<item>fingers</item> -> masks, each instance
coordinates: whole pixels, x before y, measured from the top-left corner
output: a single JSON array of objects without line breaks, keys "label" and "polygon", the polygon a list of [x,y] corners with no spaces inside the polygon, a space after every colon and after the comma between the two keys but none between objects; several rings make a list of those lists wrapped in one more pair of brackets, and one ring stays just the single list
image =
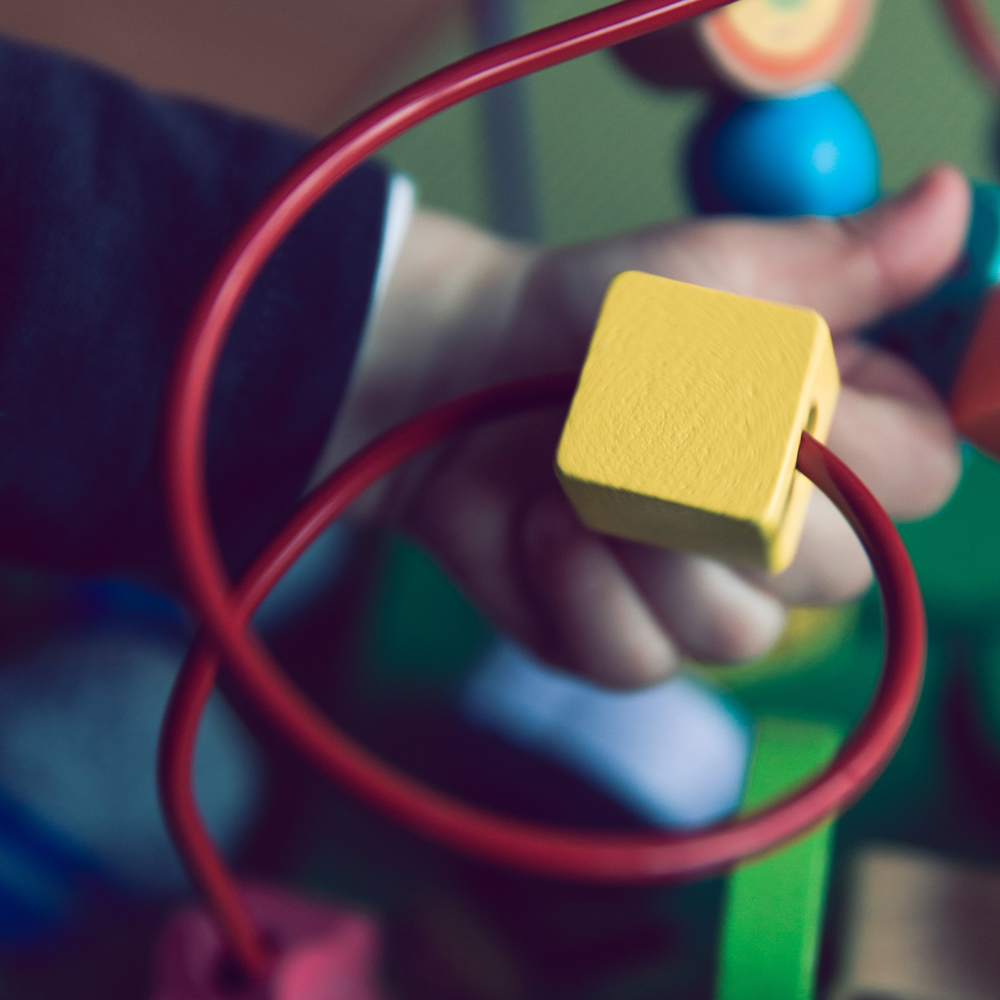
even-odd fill
[{"label": "fingers", "polygon": [[[559,415],[548,414],[509,421],[471,433],[432,466],[432,475],[402,520],[444,561],[456,581],[491,615],[495,624],[553,664],[573,670],[606,685],[621,688],[652,684],[669,676],[688,658],[715,663],[737,662],[762,656],[782,632],[785,605],[823,604],[850,599],[865,589],[871,576],[866,558],[847,523],[818,491],[813,493],[798,554],[790,569],[776,578],[732,568],[706,559],[593,535],[581,525],[552,475],[551,457],[559,429]],[[894,467],[879,480],[879,464],[887,461],[876,447],[867,455],[851,454],[852,464],[891,495],[898,477],[918,483],[923,475],[942,489],[952,472],[927,477],[926,449],[916,443],[913,455],[897,454]],[[850,447],[865,439],[871,418],[862,408],[886,402],[855,390],[847,393],[838,420],[860,422],[864,435],[844,424]],[[919,497],[914,486],[908,495],[892,496],[896,509],[934,500],[932,488]],[[877,386],[898,373],[872,369],[858,378]],[[902,433],[890,429],[884,445],[888,455]],[[912,393],[921,406],[921,386]]]},{"label": "fingers", "polygon": [[791,566],[781,574],[770,575],[763,572],[744,570],[741,575],[750,583],[790,606],[807,606],[840,603],[859,597],[870,585],[872,573],[869,561],[855,533],[830,500],[818,490],[813,490],[809,501],[802,538]]},{"label": "fingers", "polygon": [[837,353],[843,384],[827,444],[857,473],[894,519],[910,520],[929,515],[947,499],[957,483],[961,467],[955,434],[949,417],[937,395],[923,377],[901,359],[858,342],[839,343]]},{"label": "fingers", "polygon": [[870,280],[863,276],[859,280],[857,291],[866,290],[865,300],[852,307],[846,302],[829,321],[833,327],[854,327],[869,323],[919,297],[940,280],[957,261],[964,244],[971,208],[971,194],[968,183],[960,172],[950,166],[938,166],[928,171],[899,196],[881,202],[868,211],[839,219],[839,225],[853,249],[861,258],[860,271],[870,270]]},{"label": "fingers", "polygon": [[786,607],[838,603],[858,597],[872,581],[869,561],[851,528],[826,496],[814,490],[800,547],[792,566],[779,576],[737,569],[709,559],[601,538],[583,529],[562,497],[552,496],[534,510],[527,522],[528,551],[539,607],[552,629],[545,653],[549,659],[612,687],[640,686],[662,680],[688,659],[717,664],[745,662],[763,656],[780,637],[786,620]]},{"label": "fingers", "polygon": [[708,284],[734,292],[812,308],[821,313],[834,331],[850,330],[870,323],[922,294],[943,276],[958,258],[966,231],[969,208],[969,188],[963,177],[951,167],[939,167],[927,173],[902,195],[884,201],[862,214],[835,219],[808,218],[777,222],[730,220],[694,226],[681,250],[691,254],[686,281],[708,276]]},{"label": "fingers", "polygon": [[559,662],[608,686],[633,687],[662,680],[678,668],[686,657],[713,663],[734,663],[763,655],[782,633],[786,614],[782,602],[723,565],[707,559],[604,538],[588,531],[580,524],[565,498],[554,493],[535,504],[524,522],[529,571],[540,608],[551,628],[548,654]]},{"label": "fingers", "polygon": [[837,219],[803,218],[788,220],[762,220],[739,217],[696,220],[565,253],[564,270],[574,278],[565,285],[567,307],[581,323],[590,326],[607,282],[617,271],[630,267],[718,289],[819,310],[835,332],[858,328],[918,297],[942,277],[957,259],[966,231],[970,201],[969,187],[960,173],[949,166],[931,169],[904,193],[858,215]]},{"label": "fingers", "polygon": [[[938,398],[924,379],[902,360],[858,343],[838,347],[838,360],[844,381],[827,444],[850,466],[895,520],[914,520],[936,511],[953,492],[961,472],[961,462],[952,425]],[[832,503],[816,489],[811,496],[802,538],[792,567],[777,577],[755,572],[742,574],[757,586],[792,605],[823,604],[848,600],[860,594],[871,581],[871,569],[858,539]]]},{"label": "fingers", "polygon": [[666,552],[630,543],[618,543],[615,547],[623,564],[659,621],[688,655],[699,661],[717,663],[736,663],[762,656],[780,636],[785,623],[785,609],[781,602],[740,576],[731,568],[713,560],[674,552]]},{"label": "fingers", "polygon": [[525,521],[526,558],[537,598],[549,623],[552,642],[551,652],[560,663],[608,686],[619,687],[641,686],[663,680],[680,666],[680,652],[613,554],[608,541],[584,529],[563,497],[553,494],[538,502]]},{"label": "fingers", "polygon": [[866,393],[845,384],[842,391],[827,444],[864,482],[892,517],[898,520],[915,520],[933,513],[948,499],[958,482],[961,464],[954,433],[947,416],[939,409],[926,409],[893,397]]},{"label": "fingers", "polygon": [[545,661],[577,672],[607,686],[625,688],[657,683],[678,669],[686,658],[713,663],[738,662],[763,655],[778,638],[784,625],[784,605],[827,603],[856,596],[868,583],[868,564],[851,531],[834,507],[817,494],[810,507],[800,552],[790,570],[776,578],[749,573],[706,559],[598,536],[583,527],[553,478],[549,461],[555,429],[536,421],[526,435],[511,427],[477,433],[436,467],[435,482],[412,511],[409,526],[444,559],[455,580],[492,616],[495,624],[537,653]]}]

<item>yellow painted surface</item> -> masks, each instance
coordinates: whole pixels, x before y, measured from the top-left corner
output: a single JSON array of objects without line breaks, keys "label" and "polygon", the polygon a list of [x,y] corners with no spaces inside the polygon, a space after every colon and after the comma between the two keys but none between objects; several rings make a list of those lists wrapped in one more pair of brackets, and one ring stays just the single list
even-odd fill
[{"label": "yellow painted surface", "polygon": [[557,452],[556,465],[561,483],[584,523],[603,533],[778,571],[790,563],[798,542],[811,484],[794,468],[801,431],[808,428],[821,441],[826,437],[840,386],[827,323],[815,312],[738,296],[636,272],[625,272],[613,280],[607,294]]}]

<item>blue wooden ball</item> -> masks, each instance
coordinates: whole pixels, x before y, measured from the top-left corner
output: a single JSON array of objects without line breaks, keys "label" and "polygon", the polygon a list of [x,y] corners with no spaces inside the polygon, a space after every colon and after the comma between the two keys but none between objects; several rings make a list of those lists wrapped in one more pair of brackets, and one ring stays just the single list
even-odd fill
[{"label": "blue wooden ball", "polygon": [[842,91],[830,85],[802,95],[742,102],[716,123],[709,138],[708,156],[702,160],[718,202],[716,209],[771,216],[817,215],[834,216],[858,211],[874,203],[878,195],[878,154],[871,131],[858,109]]}]

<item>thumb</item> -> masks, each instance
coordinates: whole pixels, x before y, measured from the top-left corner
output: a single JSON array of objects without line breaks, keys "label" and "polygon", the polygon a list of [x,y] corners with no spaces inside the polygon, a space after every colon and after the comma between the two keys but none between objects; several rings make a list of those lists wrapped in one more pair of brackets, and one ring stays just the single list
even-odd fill
[{"label": "thumb", "polygon": [[971,206],[971,193],[967,182],[960,172],[948,165],[931,168],[901,195],[883,202],[866,212],[838,220],[848,246],[848,255],[857,255],[858,274],[852,289],[858,296],[854,303],[843,302],[829,321],[833,327],[853,327],[869,323],[925,294],[954,266],[962,251],[968,229]]},{"label": "thumb", "polygon": [[[959,256],[967,228],[970,202],[969,186],[960,172],[946,165],[930,169],[902,194],[884,200],[865,212],[836,219],[809,217],[781,220],[717,217],[648,230],[631,238],[577,249],[576,254],[590,256],[587,269],[601,290],[626,260],[634,267],[703,286],[816,309],[837,333],[866,325],[920,296],[944,276]],[[577,302],[580,309],[596,310],[596,304]]]}]

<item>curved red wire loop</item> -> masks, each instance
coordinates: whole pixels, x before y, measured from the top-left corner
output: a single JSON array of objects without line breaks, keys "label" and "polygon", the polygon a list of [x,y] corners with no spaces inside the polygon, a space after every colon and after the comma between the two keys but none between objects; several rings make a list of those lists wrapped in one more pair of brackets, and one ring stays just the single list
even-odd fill
[{"label": "curved red wire loop", "polygon": [[850,803],[880,772],[902,737],[919,694],[924,652],[923,610],[918,585],[903,544],[884,511],[850,470],[818,442],[803,434],[797,467],[825,491],[851,522],[869,554],[882,590],[886,624],[886,666],[870,709],[829,769],[783,802],[744,819],[688,835],[579,833],[526,823],[464,804],[426,787],[375,758],[326,720],[290,683],[247,623],[257,604],[325,526],[371,484],[406,459],[459,430],[543,406],[568,406],[576,376],[542,376],[482,391],[429,411],[388,433],[345,464],[312,495],[253,566],[235,592],[218,595],[227,612],[218,619],[205,615],[205,635],[197,642],[178,683],[164,730],[161,785],[174,836],[190,870],[213,904],[235,947],[250,954],[257,945],[232,880],[202,827],[191,792],[190,765],[198,719],[213,682],[221,649],[240,685],[276,729],[325,774],[408,827],[453,848],[495,862],[546,875],[592,881],[631,882],[691,875],[722,868],[795,837]]},{"label": "curved red wire loop", "polygon": [[181,568],[203,628],[179,678],[165,722],[160,761],[160,784],[166,815],[181,854],[217,916],[237,958],[252,976],[266,969],[267,955],[232,877],[201,824],[189,781],[198,720],[213,683],[220,653],[233,678],[274,726],[319,768],[385,812],[430,837],[484,858],[545,874],[593,880],[631,881],[691,874],[725,866],[803,832],[855,798],[877,774],[902,736],[919,692],[924,636],[921,598],[906,553],[889,520],[856,478],[824,448],[804,435],[798,466],[827,492],[851,520],[867,548],[883,590],[887,630],[886,668],[871,709],[828,771],[782,803],[743,820],[687,836],[596,834],[533,826],[470,807],[423,786],[382,763],[329,724],[287,680],[247,622],[252,610],[314,537],[364,488],[409,456],[461,428],[525,410],[568,403],[575,377],[549,376],[484,391],[432,410],[389,433],[350,461],[304,504],[234,591],[226,577],[210,523],[204,478],[205,426],[215,372],[231,323],[256,275],[294,224],[342,176],[396,135],[442,109],[500,83],[724,5],[727,0],[626,0],[620,3],[477,54],[422,80],[365,114],[311,152],[267,196],[222,256],[199,301],[180,352],[168,402],[165,435],[167,502]]},{"label": "curved red wire loop", "polygon": [[[261,268],[296,223],[338,180],[396,136],[443,109],[505,82],[726,5],[733,0],[622,0],[609,6],[510,41],[463,59],[409,86],[363,114],[317,146],[280,180],[255,210],[222,255],[199,298],[177,360],[165,418],[166,497],[181,566],[193,605],[210,621],[227,615],[227,607],[217,597],[229,587],[211,529],[204,484],[204,426],[216,367],[234,317]],[[221,921],[238,959],[249,974],[260,973],[266,958],[234,885],[220,865],[213,874],[196,872],[195,877]],[[176,832],[181,828],[167,806],[167,821]],[[232,664],[235,675],[240,673],[240,664]]]}]

